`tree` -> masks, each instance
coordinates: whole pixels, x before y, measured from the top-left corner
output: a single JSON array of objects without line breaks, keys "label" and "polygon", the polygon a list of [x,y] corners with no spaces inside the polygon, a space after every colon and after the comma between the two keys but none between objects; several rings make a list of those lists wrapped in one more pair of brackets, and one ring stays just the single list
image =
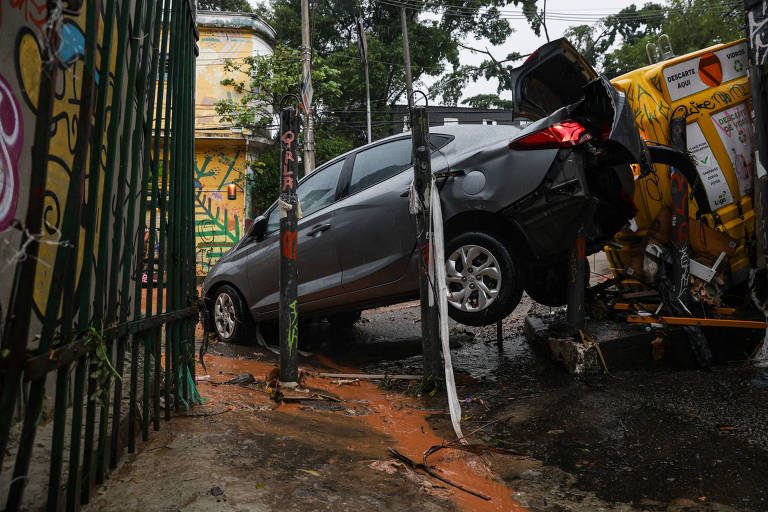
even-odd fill
[{"label": "tree", "polygon": [[249,13],[254,11],[247,0],[199,0],[198,5],[198,10],[238,12],[242,12]]},{"label": "tree", "polygon": [[[739,3],[732,0],[667,0],[666,4],[648,3],[639,8],[633,4],[595,24],[571,26],[564,35],[596,70],[612,78],[647,64],[646,47],[647,42],[655,42],[661,33],[669,34],[675,53],[682,54],[743,37],[743,11]],[[456,66],[452,72],[444,75],[430,90],[430,97],[442,96],[445,103],[455,105],[461,97],[469,83],[482,79],[496,79],[498,83],[497,94],[482,94],[465,99],[461,103],[480,108],[512,108],[512,102],[501,98],[500,93],[511,90],[510,72],[524,55],[512,53],[503,58],[497,58],[486,48],[478,48],[463,44],[458,45],[486,57],[478,66]],[[535,6],[524,10],[533,30],[544,29],[546,34],[545,9],[536,10]]]},{"label": "tree", "polygon": [[[362,17],[367,38],[374,138],[389,134],[393,126],[402,122],[390,118],[390,107],[403,96],[405,90],[400,15],[400,0],[373,0],[366,2],[354,2],[350,0],[338,0],[331,2],[315,2],[312,7],[313,56],[324,58],[327,63],[343,72],[340,97],[326,104],[328,108],[317,112],[318,124],[347,129],[349,136],[362,143],[365,126],[365,83],[363,63],[359,53],[355,28],[356,20]],[[412,69],[415,88],[423,87],[420,78],[427,75],[440,75],[448,69],[459,69],[459,41],[464,38],[487,38],[494,44],[501,44],[513,31],[498,9],[509,3],[504,0],[434,0],[426,3],[406,2]],[[260,6],[260,12],[271,22],[285,46],[301,47],[300,14],[300,0],[275,0],[268,6]],[[512,0],[513,5],[521,6],[534,16],[536,0]],[[318,83],[313,74],[313,85]]]},{"label": "tree", "polygon": [[[743,37],[744,14],[741,5],[730,0],[669,0],[666,5],[648,3],[639,9],[633,5],[606,19],[596,26],[582,25],[569,28],[565,35],[598,70],[610,78],[620,75],[648,64],[645,45],[650,42],[656,43],[659,34],[668,34],[675,54],[680,55],[716,44],[728,42]],[[620,47],[609,51],[618,42]]]},{"label": "tree", "polygon": [[[275,128],[276,113],[280,112],[282,99],[290,94],[299,94],[298,81],[301,68],[299,51],[279,44],[271,55],[258,55],[235,60],[225,59],[223,69],[227,77],[221,80],[221,84],[233,90],[234,94],[217,102],[215,107],[222,123],[264,133],[270,128]],[[246,186],[250,190],[256,211],[262,211],[275,200],[279,192],[279,148],[277,144],[261,156],[258,161],[248,162],[253,174]],[[315,85],[316,104],[322,110],[326,102],[338,97],[341,93],[339,80],[341,72],[325,63],[325,59],[318,57],[314,63],[313,74]],[[318,162],[355,147],[349,142],[327,133],[327,127],[320,126],[316,138]]]}]

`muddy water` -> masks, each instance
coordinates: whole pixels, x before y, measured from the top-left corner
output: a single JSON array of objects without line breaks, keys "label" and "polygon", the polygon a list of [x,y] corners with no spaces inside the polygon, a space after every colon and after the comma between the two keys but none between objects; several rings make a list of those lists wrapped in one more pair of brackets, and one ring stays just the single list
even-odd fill
[{"label": "muddy water", "polygon": [[[205,360],[211,381],[202,380],[198,382],[199,392],[207,399],[206,406],[236,409],[273,410],[273,414],[297,417],[295,422],[281,422],[282,426],[296,425],[296,432],[282,431],[287,435],[306,435],[302,428],[311,424],[322,405],[331,403],[337,411],[320,411],[324,422],[331,421],[339,433],[346,432],[348,436],[339,435],[322,439],[326,443],[339,443],[341,448],[361,453],[374,458],[387,459],[387,447],[394,448],[416,462],[422,462],[424,451],[455,437],[447,421],[430,422],[428,418],[432,413],[418,399],[381,389],[373,382],[362,380],[353,384],[337,384],[338,379],[320,378],[315,368],[301,367],[308,372],[303,384],[308,398],[316,393],[338,397],[342,402],[324,401],[320,403],[307,400],[302,403],[274,403],[263,386],[239,386],[211,384],[228,381],[234,374],[249,373],[263,383],[276,366],[270,362],[206,355]],[[480,457],[458,450],[444,449],[431,456],[428,461],[440,475],[454,482],[491,498],[487,501],[446,485],[445,493],[462,510],[517,511],[526,510],[510,497],[511,490],[495,478],[492,472]],[[319,365],[332,368],[342,373],[359,373],[358,369],[340,367],[330,361],[318,358]],[[262,427],[257,416],[245,417],[240,428],[257,430]],[[302,392],[291,392],[290,396],[299,396]],[[445,485],[435,480],[434,485]],[[198,375],[203,371],[199,366]]]}]

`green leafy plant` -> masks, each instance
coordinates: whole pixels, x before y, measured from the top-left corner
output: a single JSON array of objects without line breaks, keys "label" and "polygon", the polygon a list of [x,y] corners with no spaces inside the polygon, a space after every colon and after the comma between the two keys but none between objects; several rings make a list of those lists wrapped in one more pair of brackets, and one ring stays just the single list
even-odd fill
[{"label": "green leafy plant", "polygon": [[96,390],[88,397],[104,407],[108,405],[112,382],[109,376],[112,374],[122,382],[122,377],[115,369],[111,363],[106,344],[106,340],[104,336],[103,327],[98,328],[92,326],[87,331],[84,341],[92,353],[91,360],[93,369],[90,374],[90,378],[96,380]]}]

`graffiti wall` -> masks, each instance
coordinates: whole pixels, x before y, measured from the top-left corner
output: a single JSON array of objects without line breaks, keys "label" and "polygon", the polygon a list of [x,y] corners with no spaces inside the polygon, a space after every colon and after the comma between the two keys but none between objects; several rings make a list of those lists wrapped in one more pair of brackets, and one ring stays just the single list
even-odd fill
[{"label": "graffiti wall", "polygon": [[[245,196],[241,188],[243,182],[241,175],[245,168],[244,142],[230,141],[198,141],[196,142],[195,169],[195,225],[197,252],[197,275],[205,275],[213,264],[240,239],[243,228],[243,216]],[[229,198],[230,191],[228,185],[233,182],[238,183],[234,188],[234,198]]]},{"label": "graffiti wall", "polygon": [[[240,239],[244,229],[246,199],[244,189],[247,160],[256,158],[260,148],[266,147],[267,140],[256,140],[247,128],[229,126],[220,122],[215,110],[215,103],[223,99],[236,99],[237,94],[232,88],[221,85],[221,81],[229,76],[222,70],[225,58],[237,61],[252,56],[272,53],[274,31],[256,15],[200,12],[198,16],[200,54],[196,62],[195,193],[197,276],[204,276],[215,262]],[[229,185],[234,183],[234,190],[229,190]],[[247,159],[246,150],[250,155]]]},{"label": "graffiti wall", "polygon": [[[6,291],[11,288],[15,264],[26,257],[25,248],[19,248],[21,232],[26,229],[30,234],[40,232],[37,268],[34,285],[34,316],[39,320],[43,318],[55,257],[59,250],[77,250],[78,263],[83,260],[82,243],[84,232],[82,225],[78,240],[61,240],[60,231],[75,149],[85,53],[85,6],[78,12],[63,14],[60,42],[55,50],[58,54],[59,62],[55,85],[55,96],[46,182],[43,193],[44,203],[43,226],[23,226],[29,188],[32,146],[38,106],[44,21],[46,17],[45,2],[38,0],[0,0],[0,31],[3,43],[0,47],[0,282]],[[102,40],[104,20],[100,19],[98,41]],[[114,69],[115,34],[110,69]],[[112,88],[114,76],[111,71],[106,78]],[[93,200],[101,201],[102,190]],[[7,296],[2,303],[5,312]],[[96,75],[97,82],[105,77]],[[87,176],[84,190],[88,190]],[[87,257],[96,258],[95,252]],[[99,45],[97,55],[102,53]]]}]

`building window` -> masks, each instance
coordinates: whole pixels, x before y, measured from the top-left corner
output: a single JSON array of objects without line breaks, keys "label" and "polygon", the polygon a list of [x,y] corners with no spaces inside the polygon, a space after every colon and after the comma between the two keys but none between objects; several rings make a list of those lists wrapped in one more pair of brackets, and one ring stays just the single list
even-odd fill
[{"label": "building window", "polygon": [[407,115],[403,116],[403,130],[401,131],[405,132],[409,131],[409,120]]},{"label": "building window", "polygon": [[497,125],[497,121],[495,120],[487,119],[483,119],[482,122],[483,125]]},{"label": "building window", "polygon": [[443,119],[443,124],[446,125],[457,125],[460,123],[459,122],[458,118],[449,118],[447,117]]}]

